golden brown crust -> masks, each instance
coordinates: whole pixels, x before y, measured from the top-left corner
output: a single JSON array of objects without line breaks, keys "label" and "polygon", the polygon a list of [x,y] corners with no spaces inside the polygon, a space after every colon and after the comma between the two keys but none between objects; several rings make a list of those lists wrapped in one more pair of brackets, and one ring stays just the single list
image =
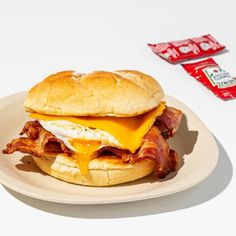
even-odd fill
[{"label": "golden brown crust", "polygon": [[39,83],[30,90],[24,104],[25,109],[30,112],[34,112],[52,115],[88,116],[133,116],[144,113],[158,106],[164,95],[162,89],[156,80],[149,76],[137,71],[127,70],[122,70],[113,72],[98,71],[86,74],[79,74],[74,71],[67,71],[61,72],[51,75],[41,82]]},{"label": "golden brown crust", "polygon": [[155,170],[156,166],[156,162],[151,159],[143,159],[133,164],[123,163],[121,159],[116,157],[101,157],[91,160],[89,164],[89,171],[87,175],[81,175],[79,168],[75,160],[68,158],[62,154],[61,154],[54,158],[33,157],[36,164],[39,168],[48,174],[61,180],[72,183],[77,184],[91,186],[109,186],[132,181],[141,178],[150,174]]}]

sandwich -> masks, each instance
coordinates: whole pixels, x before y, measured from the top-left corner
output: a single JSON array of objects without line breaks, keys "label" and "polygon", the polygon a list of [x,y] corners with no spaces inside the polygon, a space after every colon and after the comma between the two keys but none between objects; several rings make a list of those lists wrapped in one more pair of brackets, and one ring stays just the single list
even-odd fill
[{"label": "sandwich", "polygon": [[47,174],[66,182],[90,186],[109,186],[133,181],[154,173],[157,179],[165,178],[170,172],[178,171],[179,161],[178,154],[169,148],[167,140],[173,136],[179,127],[182,115],[181,110],[165,105],[163,90],[158,82],[150,76],[137,71],[129,70],[120,70],[115,72],[97,71],[85,74],[74,71],[64,71],[51,75],[33,87],[28,93],[24,102],[24,108],[29,114],[29,120],[24,126],[20,134],[25,136],[11,140],[3,151],[4,154],[11,154],[17,151],[30,154],[38,167]]}]

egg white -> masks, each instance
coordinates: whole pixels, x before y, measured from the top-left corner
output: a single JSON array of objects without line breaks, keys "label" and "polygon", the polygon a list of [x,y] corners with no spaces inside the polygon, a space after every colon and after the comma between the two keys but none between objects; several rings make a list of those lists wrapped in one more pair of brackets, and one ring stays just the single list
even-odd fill
[{"label": "egg white", "polygon": [[43,127],[45,129],[49,131],[64,142],[66,146],[72,150],[76,151],[76,149],[70,144],[70,140],[75,139],[88,140],[92,140],[101,141],[101,147],[106,145],[111,146],[119,147],[121,146],[118,140],[113,136],[107,132],[102,130],[89,128],[90,127],[85,127],[75,123],[63,120],[59,120],[49,121],[38,120]]}]

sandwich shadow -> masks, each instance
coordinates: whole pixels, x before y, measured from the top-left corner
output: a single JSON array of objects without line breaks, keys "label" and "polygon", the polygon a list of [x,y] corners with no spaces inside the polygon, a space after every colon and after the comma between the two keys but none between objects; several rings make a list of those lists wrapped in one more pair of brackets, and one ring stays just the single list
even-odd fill
[{"label": "sandwich shadow", "polygon": [[43,175],[47,175],[44,172],[39,169],[32,158],[32,156],[30,155],[26,155],[24,156],[20,159],[20,161],[21,163],[16,164],[15,167],[19,170],[28,172],[32,172],[41,173]]},{"label": "sandwich shadow", "polygon": [[198,136],[198,131],[194,130],[189,130],[187,120],[187,118],[185,114],[183,114],[181,122],[177,131],[173,138],[170,138],[168,141],[170,147],[177,151],[178,155],[182,158],[186,155],[190,154],[193,150],[197,140]]}]

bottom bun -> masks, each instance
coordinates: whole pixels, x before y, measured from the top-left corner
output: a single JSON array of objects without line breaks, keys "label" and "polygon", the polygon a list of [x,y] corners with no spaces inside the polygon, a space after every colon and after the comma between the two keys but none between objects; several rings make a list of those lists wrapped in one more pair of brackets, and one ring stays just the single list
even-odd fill
[{"label": "bottom bun", "polygon": [[156,162],[151,159],[143,159],[133,164],[125,163],[119,158],[115,157],[107,156],[96,158],[89,162],[89,169],[88,174],[84,175],[80,175],[80,170],[75,160],[69,158],[64,155],[60,154],[55,158],[36,157],[32,157],[36,164],[41,170],[54,177],[64,181],[76,184],[91,186],[109,186],[132,181],[143,177],[148,175],[154,171],[156,167]]}]

